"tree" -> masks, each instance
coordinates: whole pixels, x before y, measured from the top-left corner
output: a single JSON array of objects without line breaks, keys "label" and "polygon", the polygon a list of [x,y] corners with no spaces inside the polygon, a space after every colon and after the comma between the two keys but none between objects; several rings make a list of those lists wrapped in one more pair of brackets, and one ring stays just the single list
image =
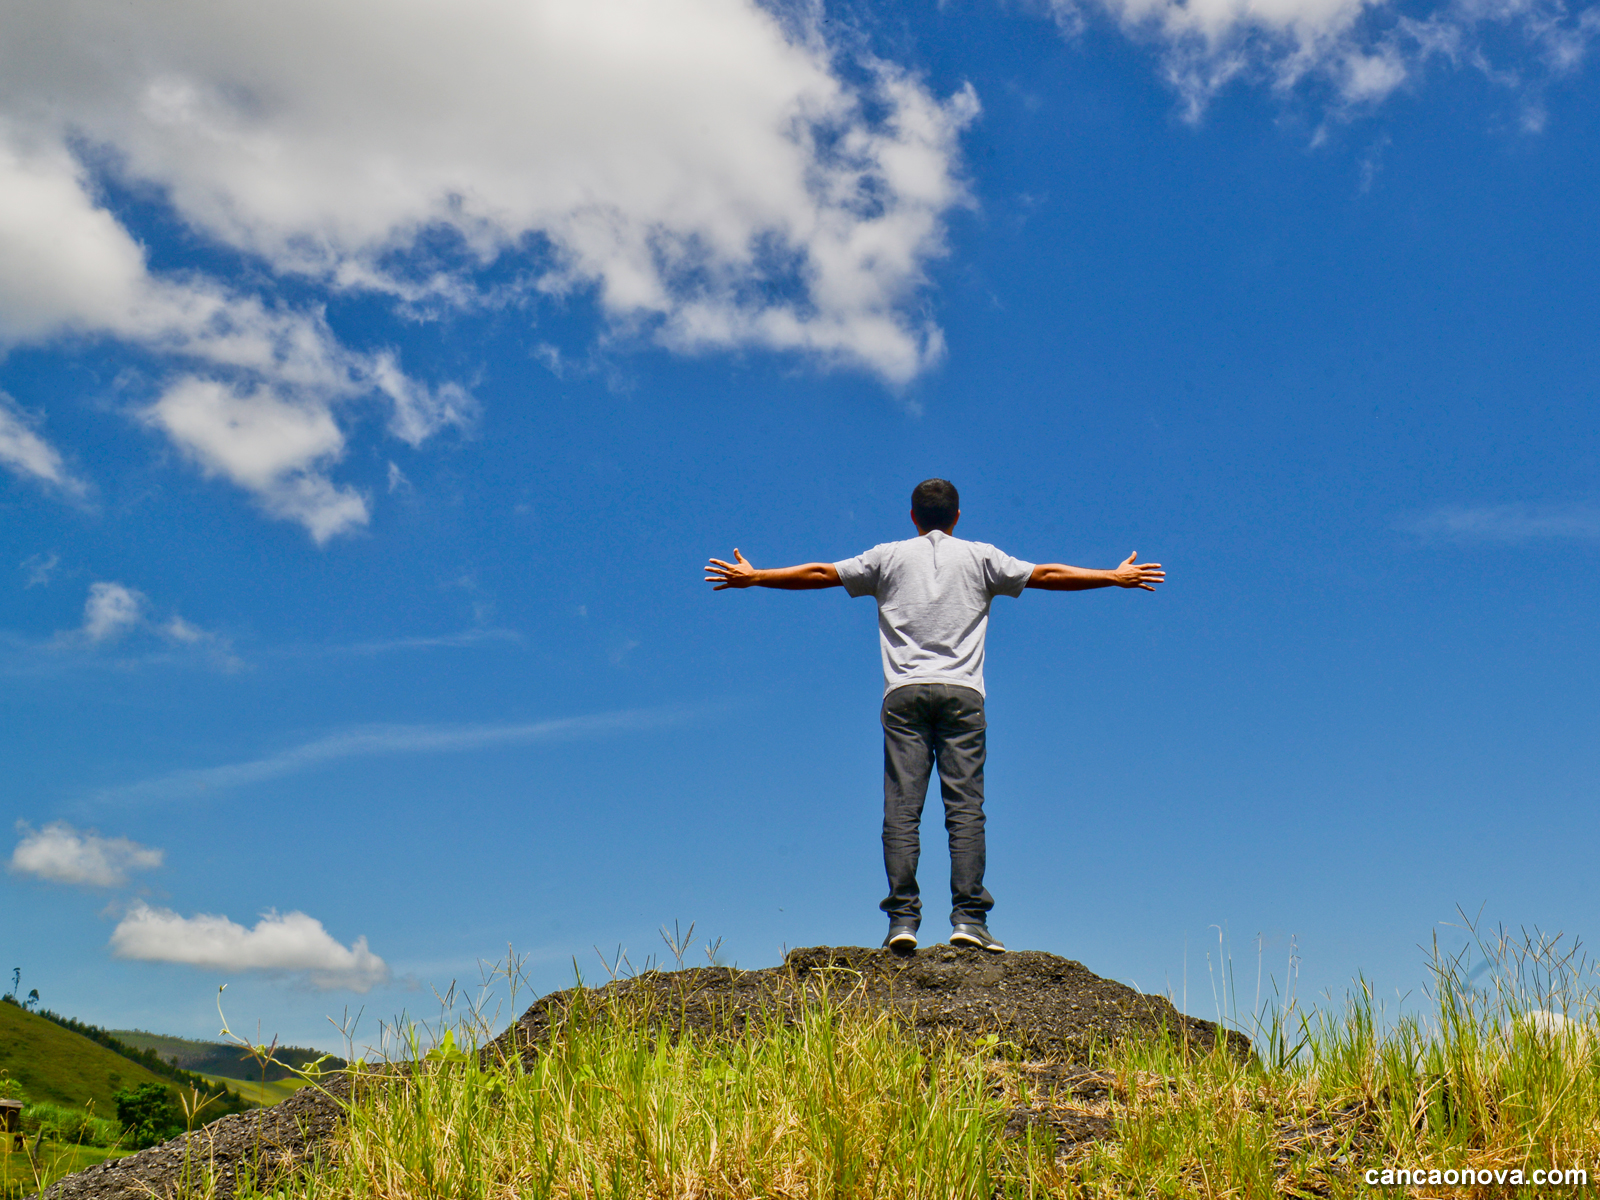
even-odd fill
[{"label": "tree", "polygon": [[166,1087],[155,1083],[145,1083],[134,1089],[114,1093],[117,1119],[130,1138],[134,1149],[143,1149],[157,1145],[181,1134],[185,1130],[183,1113]]},{"label": "tree", "polygon": [[40,997],[37,989],[32,989],[29,994],[26,1002],[23,1006],[25,1010],[32,1011],[37,1007]]}]

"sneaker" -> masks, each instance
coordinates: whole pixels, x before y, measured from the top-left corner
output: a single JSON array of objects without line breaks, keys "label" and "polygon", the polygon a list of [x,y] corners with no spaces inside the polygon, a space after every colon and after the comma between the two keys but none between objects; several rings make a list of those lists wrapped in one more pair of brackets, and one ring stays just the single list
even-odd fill
[{"label": "sneaker", "polygon": [[883,944],[884,948],[899,951],[905,951],[914,950],[917,945],[917,925],[907,922],[897,921],[891,923],[888,935]]},{"label": "sneaker", "polygon": [[994,952],[1004,952],[1006,947],[992,935],[983,922],[955,923],[949,940],[952,945],[978,948]]}]

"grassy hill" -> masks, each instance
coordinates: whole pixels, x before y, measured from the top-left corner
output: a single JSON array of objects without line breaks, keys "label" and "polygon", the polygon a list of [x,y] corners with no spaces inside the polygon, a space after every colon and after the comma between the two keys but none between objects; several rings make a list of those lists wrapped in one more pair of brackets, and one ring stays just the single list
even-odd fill
[{"label": "grassy hill", "polygon": [[[193,1040],[135,1030],[113,1030],[108,1032],[118,1040],[136,1049],[152,1051],[162,1059],[184,1070],[230,1081],[251,1081],[270,1084],[297,1079],[291,1070],[276,1065],[268,1066],[264,1082],[259,1065],[234,1045]],[[323,1057],[321,1052],[300,1047],[279,1046],[274,1051],[274,1057],[286,1066],[299,1067]],[[330,1070],[345,1066],[343,1059],[331,1058],[323,1065]]]},{"label": "grassy hill", "polygon": [[115,1116],[114,1092],[150,1082],[171,1087],[171,1081],[161,1078],[137,1063],[47,1019],[8,1003],[0,1005],[0,1067],[21,1085],[28,1099],[82,1108],[91,1099],[97,1115]]},{"label": "grassy hill", "polygon": [[284,1080],[264,1083],[206,1074],[207,1081],[226,1087],[250,1102],[262,1106],[272,1106],[286,1099],[303,1085],[304,1081],[297,1077]]}]

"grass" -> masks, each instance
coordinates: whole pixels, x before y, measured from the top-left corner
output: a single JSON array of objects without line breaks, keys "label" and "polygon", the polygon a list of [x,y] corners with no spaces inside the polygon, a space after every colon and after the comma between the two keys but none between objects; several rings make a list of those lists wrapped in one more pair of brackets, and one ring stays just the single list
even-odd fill
[{"label": "grass", "polygon": [[11,1150],[0,1154],[0,1200],[17,1200],[33,1194],[64,1176],[108,1160],[125,1156],[129,1151],[117,1148],[45,1141],[39,1145],[36,1159],[33,1138],[28,1138],[24,1150]]},{"label": "grass", "polygon": [[[1056,1163],[1051,1192],[1079,1196],[1171,1196],[1550,1195],[1533,1174],[1555,1168],[1600,1169],[1600,1061],[1597,1057],[1595,974],[1575,942],[1497,931],[1455,957],[1434,952],[1429,1008],[1387,1022],[1364,985],[1341,1008],[1304,1014],[1270,1010],[1255,1026],[1257,1058],[1241,1064],[1219,1054],[1188,1061],[1171,1042],[1131,1043],[1109,1056],[1098,1073],[1106,1098],[1087,1110],[1111,1120],[1116,1138],[1070,1151]],[[1383,1187],[1384,1169],[1420,1171],[1414,1186]]]},{"label": "grass", "polygon": [[355,1104],[333,1164],[282,1195],[314,1197],[573,1197],[715,1196],[725,1198],[934,1194],[954,1200],[986,1200],[995,1193],[993,1122],[998,1111],[984,1060],[950,1046],[921,1048],[889,1018],[824,1002],[787,1027],[775,1018],[730,1039],[656,1038],[652,1012],[602,1002],[567,1014],[546,1053],[533,1062],[485,1063],[448,1041],[406,1075]]},{"label": "grass", "polygon": [[[1535,934],[1514,939],[1499,933],[1476,940],[1472,955],[1436,956],[1427,1007],[1388,1018],[1360,985],[1344,1005],[1302,1013],[1293,1002],[1249,1020],[1258,1055],[1242,1063],[1223,1053],[1196,1057],[1163,1038],[1123,1043],[1078,1066],[1006,1061],[989,1045],[919,1045],[889,1017],[833,996],[805,1012],[797,1024],[754,1023],[737,1036],[657,1037],[660,1013],[598,994],[568,1012],[545,1052],[528,1063],[484,1061],[473,1051],[474,1022],[451,1027],[427,1054],[418,1030],[407,1070],[352,1101],[345,1130],[312,1171],[271,1191],[274,1200],[621,1200],[804,1200],[1178,1197],[1539,1196],[1579,1194],[1580,1188],[1535,1186],[1533,1173],[1554,1168],[1600,1168],[1600,1040],[1593,972],[1576,946]],[[1422,1172],[1414,1184],[1384,1188],[1366,1174],[1399,1167]],[[1046,1124],[1096,1135],[1059,1143]]]},{"label": "grass", "polygon": [[0,1004],[0,1066],[31,1100],[81,1107],[92,1102],[97,1116],[115,1116],[114,1092],[146,1083],[173,1086],[170,1080],[162,1079],[139,1064],[79,1034],[11,1004]]},{"label": "grass", "polygon": [[22,1131],[27,1135],[54,1142],[89,1146],[112,1147],[122,1140],[122,1130],[117,1120],[94,1115],[92,1111],[51,1104],[47,1102],[25,1103],[21,1116]]}]

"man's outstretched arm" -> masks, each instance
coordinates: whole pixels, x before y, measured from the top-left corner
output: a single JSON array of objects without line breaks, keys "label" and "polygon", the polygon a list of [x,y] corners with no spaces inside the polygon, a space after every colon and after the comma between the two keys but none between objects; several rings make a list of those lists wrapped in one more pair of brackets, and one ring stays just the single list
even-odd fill
[{"label": "man's outstretched arm", "polygon": [[1040,564],[1035,567],[1025,586],[1029,588],[1064,591],[1084,590],[1112,586],[1155,590],[1154,585],[1164,582],[1165,574],[1160,564],[1135,564],[1135,552],[1115,569],[1107,570],[1086,569],[1062,564]]},{"label": "man's outstretched arm", "polygon": [[759,569],[752,567],[737,548],[734,552],[736,561],[732,563],[711,559],[707,567],[705,581],[716,584],[713,590],[757,586],[790,590],[808,590],[839,586],[841,582],[836,567],[830,563],[813,563],[774,569]]}]

